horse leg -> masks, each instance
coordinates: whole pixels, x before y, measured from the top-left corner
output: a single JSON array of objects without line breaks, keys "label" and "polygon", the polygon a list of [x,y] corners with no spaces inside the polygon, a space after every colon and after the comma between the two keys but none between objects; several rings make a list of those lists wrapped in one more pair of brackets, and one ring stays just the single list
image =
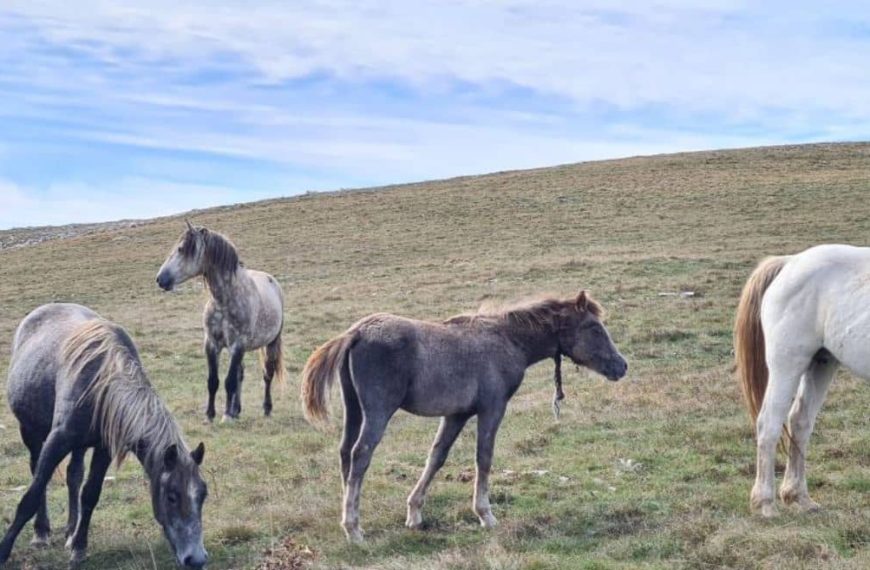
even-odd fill
[{"label": "horse leg", "polygon": [[270,416],[273,408],[271,392],[271,385],[279,364],[279,356],[281,348],[281,336],[280,334],[265,348],[264,371],[264,395],[263,408],[265,416]]},{"label": "horse leg", "polygon": [[816,510],[820,506],[810,499],[806,482],[805,463],[808,444],[817,415],[821,408],[838,364],[831,356],[827,362],[814,361],[804,376],[799,388],[797,397],[790,411],[788,421],[790,435],[788,459],[783,482],[780,491],[780,496],[785,504],[796,504],[803,510]]},{"label": "horse leg", "polygon": [[44,503],[46,488],[49,481],[57,466],[71,450],[70,437],[67,432],[61,429],[56,429],[50,433],[43,445],[35,468],[32,482],[20,501],[17,507],[14,519],[0,544],[0,566],[9,558],[15,540],[25,524],[34,516]]},{"label": "horse leg", "polygon": [[68,520],[65,533],[67,538],[73,534],[78,520],[80,501],[80,493],[84,475],[84,462],[85,448],[79,448],[73,450],[70,461],[67,467],[68,507]]},{"label": "horse leg", "polygon": [[382,438],[387,424],[389,420],[396,411],[394,410],[387,412],[381,410],[375,413],[365,412],[359,437],[352,450],[350,467],[345,491],[343,517],[342,524],[348,540],[353,543],[359,543],[363,541],[363,534],[359,522],[359,510],[360,496],[363,479],[371,461],[374,450]]},{"label": "horse leg", "polygon": [[92,456],[87,480],[82,491],[80,512],[74,533],[67,540],[66,547],[71,550],[71,563],[76,564],[84,559],[88,540],[88,534],[91,517],[94,509],[99,500],[105,476],[111,462],[111,457],[107,449],[100,447],[95,449]]},{"label": "horse leg", "polygon": [[483,527],[492,528],[497,525],[497,519],[493,516],[489,499],[489,493],[488,480],[491,468],[496,434],[505,411],[505,406],[501,405],[498,409],[479,413],[478,418],[477,452],[476,463],[477,468],[473,501],[474,511],[478,516]]},{"label": "horse leg", "polygon": [[[34,526],[34,535],[31,541],[31,545],[37,547],[47,546],[49,544],[50,532],[50,524],[47,510],[46,497],[43,492],[36,515]],[[42,439],[28,432],[22,427],[20,431],[22,438],[30,453],[30,458],[29,462],[32,477],[36,475],[36,468],[43,444]]]},{"label": "horse leg", "polygon": [[[233,346],[230,351],[230,363],[228,373],[225,380],[226,400],[226,406],[223,421],[234,419],[238,416],[235,399],[240,388],[241,365],[244,354],[244,350],[238,346]],[[240,412],[240,403],[237,408]]]},{"label": "horse leg", "polygon": [[204,348],[207,362],[208,370],[207,386],[208,390],[208,399],[206,413],[208,422],[212,422],[216,414],[215,409],[215,399],[219,386],[219,378],[218,374],[220,347],[207,338]]},{"label": "horse leg", "polygon": [[757,453],[757,473],[750,499],[751,509],[766,517],[771,517],[777,514],[774,498],[776,448],[782,434],[783,425],[796,393],[801,376],[805,373],[811,361],[811,356],[797,359],[795,353],[785,353],[781,356],[772,349],[766,353],[774,358],[768,358],[769,379],[764,398],[756,423]]},{"label": "horse leg", "polygon": [[358,439],[363,420],[363,416],[356,390],[348,375],[342,372],[341,377],[341,390],[344,406],[344,425],[343,434],[340,446],[340,458],[342,481],[342,490],[344,491],[347,484],[351,462],[351,453],[354,445]]},{"label": "horse leg", "polygon": [[408,507],[406,523],[407,528],[419,528],[422,524],[421,510],[424,504],[427,490],[434,477],[443,465],[453,444],[470,417],[466,414],[442,417],[442,419],[423,472],[421,476],[408,498],[407,503]]},{"label": "horse leg", "polygon": [[241,401],[245,371],[243,360],[240,359],[238,371],[238,380],[233,400],[233,417],[238,418],[241,412]]}]

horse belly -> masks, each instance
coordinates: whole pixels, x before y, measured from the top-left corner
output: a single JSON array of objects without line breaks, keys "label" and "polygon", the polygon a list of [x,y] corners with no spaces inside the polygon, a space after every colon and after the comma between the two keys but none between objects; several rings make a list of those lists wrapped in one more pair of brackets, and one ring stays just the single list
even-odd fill
[{"label": "horse belly", "polygon": [[476,409],[478,392],[477,382],[465,380],[460,377],[445,378],[431,377],[429,378],[418,378],[410,385],[405,399],[402,404],[402,409],[414,414],[423,416],[438,417],[462,413],[472,413]]}]

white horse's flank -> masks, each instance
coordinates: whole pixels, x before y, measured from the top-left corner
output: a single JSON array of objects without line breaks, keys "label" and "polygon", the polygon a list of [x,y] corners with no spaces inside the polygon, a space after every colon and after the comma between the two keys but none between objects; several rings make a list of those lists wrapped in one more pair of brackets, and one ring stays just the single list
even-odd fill
[{"label": "white horse's flank", "polygon": [[762,262],[749,278],[742,294],[735,327],[735,352],[738,370],[750,412],[756,422],[757,442],[757,476],[751,495],[751,508],[766,517],[775,516],[775,452],[787,420],[788,461],[779,496],[785,502],[810,511],[819,507],[808,495],[805,468],[807,446],[816,418],[838,365],[842,364],[854,374],[866,380],[870,375],[870,249],[843,245],[820,245],[793,256],[770,258]]}]

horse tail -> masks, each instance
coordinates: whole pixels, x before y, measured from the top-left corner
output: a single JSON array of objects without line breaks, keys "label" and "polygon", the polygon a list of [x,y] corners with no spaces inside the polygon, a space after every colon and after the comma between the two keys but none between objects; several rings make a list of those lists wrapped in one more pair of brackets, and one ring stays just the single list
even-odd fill
[{"label": "horse tail", "polygon": [[283,355],[283,347],[280,333],[272,342],[257,350],[259,363],[264,375],[267,374],[268,367],[272,366],[274,371],[272,379],[278,387],[286,384],[286,370]]},{"label": "horse tail", "polygon": [[788,260],[790,256],[780,256],[765,258],[754,270],[744,286],[737,309],[734,330],[734,348],[737,372],[745,402],[753,424],[755,425],[764,397],[768,381],[768,369],[766,364],[765,341],[761,320],[761,306],[764,294],[773,281],[777,277]]},{"label": "horse tail", "polygon": [[345,373],[348,365],[348,354],[350,349],[357,337],[357,330],[355,326],[343,334],[330,340],[315,350],[308,359],[302,371],[301,396],[306,419],[313,424],[322,424],[328,422],[329,416],[327,402],[329,391],[338,373]]}]

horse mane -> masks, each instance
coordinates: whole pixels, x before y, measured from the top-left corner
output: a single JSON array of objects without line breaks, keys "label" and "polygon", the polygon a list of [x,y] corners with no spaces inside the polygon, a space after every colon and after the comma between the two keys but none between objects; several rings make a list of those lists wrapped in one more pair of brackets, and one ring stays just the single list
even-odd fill
[{"label": "horse mane", "polygon": [[236,248],[229,239],[219,233],[211,231],[203,227],[187,231],[180,248],[181,255],[189,257],[195,254],[197,242],[197,234],[202,236],[204,245],[203,258],[203,274],[207,276],[215,276],[219,274],[234,273],[242,265]]},{"label": "horse mane", "polygon": [[121,465],[128,452],[144,441],[148,442],[146,465],[152,465],[161,459],[163,451],[173,443],[186,450],[178,425],[153,388],[143,369],[135,348],[123,328],[104,319],[95,319],[79,327],[62,347],[65,377],[71,382],[78,380],[91,367],[96,366],[89,383],[76,404],[90,402],[94,408],[92,427],[100,432],[103,446],[108,449],[117,466]]},{"label": "horse mane", "polygon": [[[478,325],[493,325],[506,323],[512,327],[542,330],[550,330],[558,327],[562,316],[566,310],[576,310],[576,298],[561,299],[548,295],[544,295],[503,304],[483,303],[476,313],[460,314],[446,319],[442,324],[471,326]],[[601,304],[587,295],[587,301],[586,310],[598,318],[603,318],[604,310]]]}]

